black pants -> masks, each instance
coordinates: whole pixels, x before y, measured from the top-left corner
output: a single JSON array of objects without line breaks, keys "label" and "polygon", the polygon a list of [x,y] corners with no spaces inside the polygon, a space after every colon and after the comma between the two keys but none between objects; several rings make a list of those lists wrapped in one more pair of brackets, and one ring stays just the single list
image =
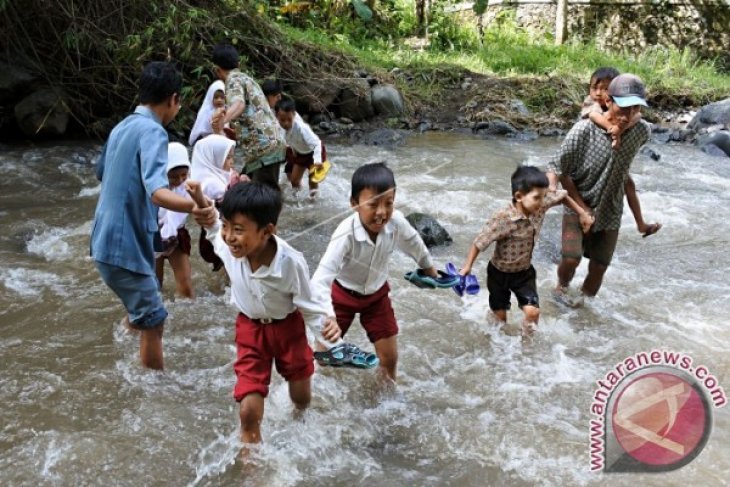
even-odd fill
[{"label": "black pants", "polygon": [[261,168],[248,174],[252,181],[268,185],[277,190],[281,191],[278,183],[280,171],[281,162],[261,167]]},{"label": "black pants", "polygon": [[521,308],[526,305],[534,306],[539,308],[539,299],[536,288],[536,273],[533,266],[526,270],[512,273],[503,272],[494,267],[490,261],[487,270],[487,285],[489,293],[489,303],[490,307],[493,311],[506,310],[510,310],[510,293],[513,292],[517,298],[519,307]]}]

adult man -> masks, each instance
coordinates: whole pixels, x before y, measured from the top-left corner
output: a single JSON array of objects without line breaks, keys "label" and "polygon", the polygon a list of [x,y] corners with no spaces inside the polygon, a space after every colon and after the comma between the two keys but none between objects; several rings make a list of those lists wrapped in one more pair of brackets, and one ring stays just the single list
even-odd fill
[{"label": "adult man", "polygon": [[612,150],[610,134],[589,120],[579,121],[570,131],[563,142],[560,151],[548,164],[548,176],[553,187],[558,179],[571,197],[584,209],[595,214],[595,223],[588,234],[582,234],[577,214],[565,209],[562,228],[562,257],[558,269],[557,297],[572,305],[576,305],[580,302],[567,297],[568,288],[583,255],[589,259],[588,273],[581,288],[583,295],[595,296],[600,289],[604,275],[612,259],[618,237],[623,209],[623,197],[625,193],[640,233],[647,236],[657,232],[661,228],[660,224],[646,224],[643,220],[640,204],[633,181],[628,173],[631,163],[641,147],[647,142],[651,133],[650,125],[643,120],[630,127],[630,121],[646,104],[644,84],[636,75],[624,74],[614,78],[608,89],[609,98],[605,115],[609,122],[620,127],[622,131],[622,145],[616,150]]}]

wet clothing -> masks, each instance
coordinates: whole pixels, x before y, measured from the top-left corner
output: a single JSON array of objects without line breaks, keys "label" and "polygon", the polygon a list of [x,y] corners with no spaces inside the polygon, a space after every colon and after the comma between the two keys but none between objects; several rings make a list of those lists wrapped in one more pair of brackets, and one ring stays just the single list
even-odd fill
[{"label": "wet clothing", "polygon": [[591,230],[587,235],[583,233],[578,215],[565,213],[563,216],[562,227],[562,248],[561,252],[563,257],[580,260],[582,256],[607,267],[610,265],[614,254],[618,238],[619,230],[605,230],[597,232]]},{"label": "wet clothing", "polygon": [[389,338],[398,334],[399,330],[389,295],[390,286],[387,282],[376,292],[369,295],[364,295],[348,289],[335,280],[332,286],[332,299],[338,324],[344,337],[354,319],[356,314],[360,314],[360,322],[365,330],[370,341],[374,343],[381,339]]},{"label": "wet clothing", "polygon": [[159,282],[156,277],[135,272],[130,270],[96,261],[96,266],[105,284],[119,297],[127,312],[130,323],[137,327],[149,329],[154,328],[163,324],[168,314],[162,302],[159,286]]},{"label": "wet clothing", "polygon": [[528,269],[516,272],[503,272],[498,269],[490,262],[487,268],[487,286],[489,293],[489,303],[490,309],[494,311],[505,310],[509,310],[511,306],[510,300],[511,292],[515,294],[520,308],[527,305],[539,307],[539,299],[536,286],[536,271],[531,264]]}]

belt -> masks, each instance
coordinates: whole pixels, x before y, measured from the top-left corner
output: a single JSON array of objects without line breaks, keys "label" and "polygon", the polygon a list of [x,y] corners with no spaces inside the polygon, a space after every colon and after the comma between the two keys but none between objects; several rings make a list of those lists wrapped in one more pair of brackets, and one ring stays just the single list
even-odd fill
[{"label": "belt", "polygon": [[286,319],[286,317],[281,319],[269,318],[252,318],[248,316],[243,313],[240,313],[242,316],[256,324],[263,325],[280,323]]},{"label": "belt", "polygon": [[356,291],[352,290],[349,289],[343,286],[338,280],[334,280],[334,282],[340,289],[349,294],[353,296],[361,298],[364,297],[371,296],[369,295],[360,293]]}]

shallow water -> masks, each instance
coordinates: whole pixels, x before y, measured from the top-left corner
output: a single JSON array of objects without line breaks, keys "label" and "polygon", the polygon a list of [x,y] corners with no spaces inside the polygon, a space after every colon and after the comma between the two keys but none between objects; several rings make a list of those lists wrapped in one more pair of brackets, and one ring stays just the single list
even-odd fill
[{"label": "shallow water", "polygon": [[[263,425],[264,444],[253,453],[255,467],[244,468],[237,459],[238,421],[236,403],[231,399],[234,319],[221,276],[210,273],[194,251],[195,302],[173,298],[172,273],[168,270],[163,293],[171,315],[165,330],[166,373],[152,373],[139,368],[137,341],[119,330],[122,307],[100,280],[88,255],[88,233],[99,188],[91,165],[99,146],[86,144],[8,149],[0,152],[0,327],[0,485],[251,485],[262,486],[369,485],[386,486],[579,485],[639,483],[646,485],[727,485],[730,474],[730,415],[727,408],[715,410],[714,432],[702,454],[686,467],[668,474],[611,476],[588,473],[588,413],[597,380],[626,356],[659,347],[682,351],[708,366],[726,390],[730,389],[729,332],[724,312],[730,287],[726,277],[730,197],[730,165],[687,146],[660,146],[661,162],[639,156],[632,167],[647,220],[666,224],[658,235],[642,240],[626,209],[617,253],[600,295],[581,309],[568,310],[551,301],[559,239],[560,209],[549,212],[534,259],[542,303],[541,325],[534,346],[524,349],[516,335],[520,315],[512,313],[507,333],[486,324],[487,294],[461,299],[450,291],[426,291],[408,285],[401,276],[414,266],[405,255],[395,255],[391,267],[392,299],[401,328],[399,382],[396,393],[382,394],[371,372],[320,369],[313,379],[313,402],[302,423],[292,420],[286,385],[275,373]],[[525,143],[429,133],[392,152],[369,147],[330,145],[334,166],[317,203],[286,206],[280,224],[280,234],[305,253],[313,271],[337,223],[348,214],[349,176],[361,163],[386,160],[397,173],[397,204],[403,212],[426,211],[439,219],[454,237],[454,245],[433,251],[437,263],[460,262],[485,218],[509,199],[509,175],[519,161],[541,164],[558,147],[556,139]],[[358,325],[347,338],[366,347],[368,341]],[[483,288],[487,254],[477,262]]]}]

